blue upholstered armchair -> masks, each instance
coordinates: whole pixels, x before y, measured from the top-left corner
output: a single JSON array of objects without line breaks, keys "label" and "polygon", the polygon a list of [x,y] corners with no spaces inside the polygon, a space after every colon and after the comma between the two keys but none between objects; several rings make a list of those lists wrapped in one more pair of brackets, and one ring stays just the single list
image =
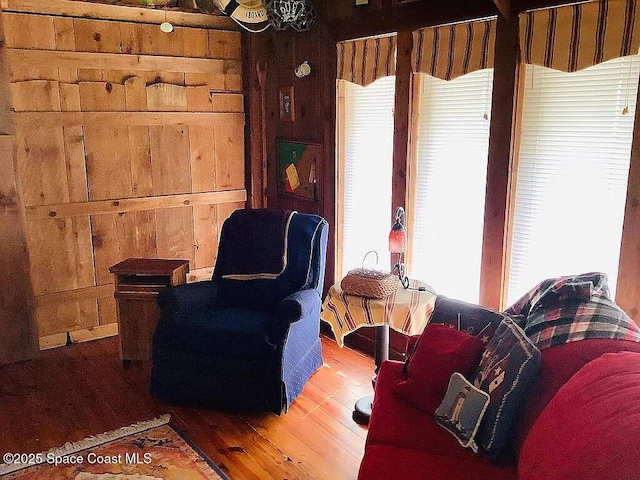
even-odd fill
[{"label": "blue upholstered armchair", "polygon": [[299,395],[308,379],[322,364],[319,323],[328,231],[327,222],[319,216],[278,210],[236,210],[223,224],[212,280],[183,285],[165,290],[157,297],[162,315],[153,339],[152,396],[174,403],[200,405],[230,411],[270,410],[280,414]]}]

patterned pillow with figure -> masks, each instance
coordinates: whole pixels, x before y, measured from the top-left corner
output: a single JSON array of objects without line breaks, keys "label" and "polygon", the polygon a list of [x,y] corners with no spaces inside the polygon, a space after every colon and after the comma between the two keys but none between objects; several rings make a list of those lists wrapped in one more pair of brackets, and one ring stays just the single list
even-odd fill
[{"label": "patterned pillow with figure", "polygon": [[540,352],[516,323],[505,315],[494,336],[487,346],[483,354],[473,382],[474,386],[489,394],[490,400],[477,435],[478,442],[489,454],[492,459],[497,459],[507,445],[516,420],[519,416],[525,396],[530,385],[537,375],[540,365]]},{"label": "patterned pillow with figure", "polygon": [[490,396],[485,392],[471,385],[462,374],[455,372],[451,376],[445,396],[435,413],[436,422],[456,437],[458,441],[463,447],[472,449],[476,454],[478,450],[475,437],[490,400]]}]

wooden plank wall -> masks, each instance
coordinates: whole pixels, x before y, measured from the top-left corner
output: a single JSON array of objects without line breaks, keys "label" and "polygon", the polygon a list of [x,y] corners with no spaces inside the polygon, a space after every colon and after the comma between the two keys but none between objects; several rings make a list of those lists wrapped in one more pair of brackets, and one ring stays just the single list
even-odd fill
[{"label": "wooden plank wall", "polygon": [[3,174],[0,178],[0,332],[0,365],[34,358],[38,351],[38,342],[33,313],[33,296],[29,273],[29,262],[26,245],[24,209],[20,192],[20,183],[17,177],[15,167],[15,144],[12,127],[12,116],[9,94],[9,84],[6,52],[0,11],[0,164],[3,169]]},{"label": "wooden plank wall", "polygon": [[190,259],[191,280],[208,275],[215,260],[219,225],[234,209],[243,207],[246,199],[244,165],[244,118],[240,32],[175,25],[174,33],[165,34],[154,24],[117,20],[119,10],[130,19],[130,7],[108,6],[110,20],[73,17],[74,12],[90,7],[78,1],[64,16],[49,12],[11,11],[11,1],[4,20],[14,114],[17,164],[26,212],[26,228],[40,349],[67,343],[117,334],[111,265],[131,256]]}]

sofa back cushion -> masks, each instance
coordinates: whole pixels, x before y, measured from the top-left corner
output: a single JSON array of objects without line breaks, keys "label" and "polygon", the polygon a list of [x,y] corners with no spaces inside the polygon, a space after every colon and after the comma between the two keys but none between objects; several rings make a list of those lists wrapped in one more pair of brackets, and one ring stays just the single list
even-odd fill
[{"label": "sofa back cushion", "polygon": [[473,372],[479,361],[483,348],[481,341],[469,334],[441,324],[429,324],[425,328],[418,342],[408,367],[407,378],[396,383],[394,387],[394,393],[424,412],[433,414],[444,398],[452,374],[457,371],[468,377]]},{"label": "sofa back cushion", "polygon": [[524,480],[544,479],[549,480],[579,479],[584,480],[637,480],[639,473],[637,443],[640,433],[640,354],[629,352],[605,354],[581,368],[558,392],[549,403],[535,423],[525,441],[519,459],[519,479]]}]

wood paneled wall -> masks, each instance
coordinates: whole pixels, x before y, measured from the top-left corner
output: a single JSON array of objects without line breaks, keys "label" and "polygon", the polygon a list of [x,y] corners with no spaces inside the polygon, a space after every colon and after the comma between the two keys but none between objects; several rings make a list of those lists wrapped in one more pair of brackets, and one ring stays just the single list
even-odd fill
[{"label": "wood paneled wall", "polygon": [[[246,88],[250,95],[248,99],[249,119],[248,149],[247,154],[251,166],[253,192],[252,205],[260,205],[261,169],[262,160],[261,139],[264,133],[266,140],[267,175],[266,180],[267,205],[271,208],[289,209],[323,216],[330,224],[334,226],[335,128],[335,99],[336,77],[335,42],[331,40],[321,20],[310,31],[302,33],[268,31],[260,35],[246,35],[243,43],[245,63],[245,76]],[[277,190],[277,139],[304,141],[322,144],[323,152],[323,161],[320,167],[317,197],[313,200],[283,194]],[[279,117],[279,91],[280,87],[293,87],[294,94],[295,122],[281,121]],[[334,265],[334,228],[330,228],[326,282],[329,286],[333,283]],[[294,71],[303,61],[307,61],[313,70],[309,76],[302,78],[295,77]],[[264,88],[260,87],[256,70],[257,64],[266,69]],[[261,112],[261,90],[265,95],[265,132],[262,131]]]},{"label": "wood paneled wall", "polygon": [[62,16],[50,11],[39,14],[37,2],[18,2],[29,6],[21,11],[11,11],[11,0],[4,20],[14,114],[17,165],[26,215],[26,233],[35,302],[35,311],[41,348],[113,334],[117,331],[110,266],[130,256],[189,259],[192,279],[208,275],[215,260],[219,225],[234,209],[243,207],[246,199],[244,163],[244,99],[242,91],[241,36],[228,21],[228,30],[175,25],[174,33],[164,34],[156,24],[131,22],[132,8],[100,5],[110,19],[81,18],[93,5],[80,2],[53,2],[66,7]]},{"label": "wood paneled wall", "polygon": [[0,165],[4,171],[0,179],[0,332],[0,365],[30,359],[38,353],[37,334],[33,314],[33,294],[30,280],[24,217],[24,209],[15,164],[14,138],[12,134],[12,116],[9,94],[9,84],[6,51],[0,11]]}]

